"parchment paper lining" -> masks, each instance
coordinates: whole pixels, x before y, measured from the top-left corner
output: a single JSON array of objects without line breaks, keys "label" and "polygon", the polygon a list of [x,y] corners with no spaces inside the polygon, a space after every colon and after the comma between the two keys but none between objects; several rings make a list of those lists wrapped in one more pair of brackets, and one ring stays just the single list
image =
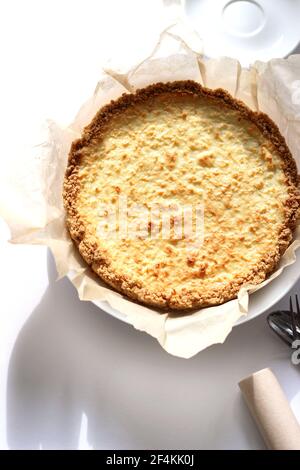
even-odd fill
[{"label": "parchment paper lining", "polygon": [[27,160],[14,182],[11,195],[14,189],[26,204],[26,209],[7,201],[1,201],[0,212],[7,221],[11,230],[13,243],[44,244],[51,247],[60,277],[67,274],[77,289],[81,300],[105,300],[114,308],[121,312],[134,327],[155,337],[167,352],[180,357],[189,358],[212,344],[224,342],[237,320],[248,312],[249,293],[262,288],[280,274],[285,267],[295,261],[295,251],[300,245],[300,226],[295,235],[295,240],[283,256],[277,271],[262,284],[242,288],[237,299],[220,306],[207,308],[183,317],[175,317],[167,313],[162,314],[152,309],[131,302],[96,279],[79,255],[71,240],[65,227],[61,192],[67,157],[71,142],[80,135],[83,128],[90,121],[101,106],[125,93],[158,81],[171,81],[189,78],[211,88],[223,88],[255,110],[264,111],[277,123],[300,167],[300,101],[295,98],[295,82],[300,75],[300,56],[293,56],[288,59],[273,60],[266,64],[258,63],[249,69],[242,69],[238,61],[229,58],[209,59],[202,55],[194,34],[182,29],[181,25],[173,25],[162,33],[150,56],[129,70],[119,70],[116,66],[108,68],[103,72],[92,97],[83,105],[74,121],[68,128],[62,129],[52,121],[48,122],[48,138],[38,149],[38,157],[34,157],[29,171]]}]

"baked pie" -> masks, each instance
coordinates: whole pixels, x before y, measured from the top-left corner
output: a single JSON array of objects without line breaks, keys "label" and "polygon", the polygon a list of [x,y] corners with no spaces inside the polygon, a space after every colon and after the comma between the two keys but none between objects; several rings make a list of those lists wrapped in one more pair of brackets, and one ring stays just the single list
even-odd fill
[{"label": "baked pie", "polygon": [[267,115],[254,112],[221,89],[210,90],[192,81],[180,81],[169,83],[158,83],[123,96],[100,109],[90,124],[84,130],[82,137],[72,144],[65,176],[63,195],[68,229],[83,258],[103,281],[130,298],[152,306],[174,309],[191,309],[220,304],[236,297],[240,288],[246,284],[259,284],[276,268],[281,256],[291,242],[299,211],[298,175],[295,161],[277,127]]}]

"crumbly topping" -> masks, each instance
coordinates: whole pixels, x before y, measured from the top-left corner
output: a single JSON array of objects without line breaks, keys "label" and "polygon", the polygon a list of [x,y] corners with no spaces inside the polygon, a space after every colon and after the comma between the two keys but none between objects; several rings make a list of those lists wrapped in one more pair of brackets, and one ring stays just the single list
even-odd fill
[{"label": "crumbly topping", "polygon": [[[191,80],[164,84],[159,83],[123,96],[100,110],[89,126],[85,128],[82,138],[72,144],[65,178],[63,194],[70,234],[84,259],[101,278],[113,287],[133,299],[157,307],[177,309],[188,309],[220,304],[235,297],[242,286],[247,283],[259,284],[275,269],[282,254],[290,243],[299,213],[299,185],[296,165],[287,146],[276,125],[265,114],[253,112],[222,89],[209,90]],[[204,203],[204,241],[201,247],[192,252],[187,248],[191,240],[175,238],[176,218],[172,219],[170,239],[152,239],[148,236],[155,227],[155,223],[149,221],[145,235],[135,239],[101,239],[97,233],[99,217],[99,202],[116,206],[120,195],[125,195],[129,209],[134,202],[147,205],[169,201],[182,205]]]}]

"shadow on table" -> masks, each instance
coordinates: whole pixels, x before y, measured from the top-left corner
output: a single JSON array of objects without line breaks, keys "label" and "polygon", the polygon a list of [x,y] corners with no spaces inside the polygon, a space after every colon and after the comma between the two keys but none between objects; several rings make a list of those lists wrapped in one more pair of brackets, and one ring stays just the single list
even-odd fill
[{"label": "shadow on table", "polygon": [[[151,338],[143,334],[139,335],[130,327],[111,317],[89,302],[81,302],[69,280],[65,279],[56,282],[56,270],[52,256],[48,253],[48,269],[49,285],[43,297],[23,328],[16,342],[9,366],[8,389],[8,439],[10,448],[77,448],[83,412],[88,418],[88,438],[95,447],[108,447],[113,441],[127,442],[127,432],[136,433],[135,440],[142,440],[145,432],[142,422],[134,422],[139,417],[131,412],[131,407],[142,408],[145,383],[140,382],[139,375],[145,359],[145,350],[153,349],[153,360],[165,360],[162,353]],[[126,383],[131,384],[130,396],[127,395]],[[139,357],[134,356],[139,349]],[[96,423],[101,423],[99,431]]]},{"label": "shadow on table", "polygon": [[[9,447],[13,449],[40,448],[77,448],[84,413],[88,422],[87,443],[94,448],[188,449],[205,448],[263,448],[262,442],[242,401],[237,388],[238,379],[259,367],[265,367],[267,362],[265,341],[269,340],[271,357],[277,354],[280,360],[286,360],[287,350],[270,336],[265,326],[265,320],[258,319],[236,328],[223,346],[215,346],[188,361],[171,356],[164,352],[154,339],[107,315],[91,303],[79,301],[75,290],[67,278],[56,282],[56,270],[50,253],[48,259],[49,286],[39,304],[35,309],[17,338],[9,365],[7,415]],[[228,431],[235,427],[235,435],[241,434],[238,444]],[[229,366],[234,370],[229,374],[225,373]]]}]

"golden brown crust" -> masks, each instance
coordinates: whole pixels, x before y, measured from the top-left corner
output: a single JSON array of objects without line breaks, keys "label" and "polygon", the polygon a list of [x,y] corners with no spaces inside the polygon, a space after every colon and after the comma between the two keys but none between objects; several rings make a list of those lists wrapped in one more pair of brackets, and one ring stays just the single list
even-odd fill
[{"label": "golden brown crust", "polygon": [[[299,182],[296,164],[278,128],[267,115],[251,111],[245,104],[233,98],[223,89],[210,90],[193,81],[178,81],[170,83],[157,83],[136,91],[134,94],[124,94],[118,99],[103,107],[96,115],[92,121],[84,130],[82,138],[73,142],[70,151],[68,165],[65,176],[63,195],[65,207],[67,214],[67,224],[72,238],[76,244],[82,256],[95,272],[107,283],[118,291],[137,301],[157,307],[183,310],[221,304],[236,297],[241,287],[246,284],[259,284],[275,269],[281,256],[291,242],[299,213],[300,198],[299,191]],[[110,268],[110,264],[105,253],[100,250],[95,239],[87,235],[84,225],[77,211],[77,197],[80,190],[80,182],[78,175],[82,149],[103,136],[112,117],[118,115],[133,104],[142,102],[166,92],[204,96],[217,99],[226,106],[237,111],[245,118],[253,122],[266,138],[271,141],[281,158],[284,174],[289,196],[285,204],[285,221],[278,239],[277,249],[272,254],[267,254],[248,275],[236,278],[225,286],[202,291],[183,289],[179,292],[174,291],[168,295],[163,291],[159,292],[148,289],[140,283],[132,281],[128,276],[120,275]]]}]

